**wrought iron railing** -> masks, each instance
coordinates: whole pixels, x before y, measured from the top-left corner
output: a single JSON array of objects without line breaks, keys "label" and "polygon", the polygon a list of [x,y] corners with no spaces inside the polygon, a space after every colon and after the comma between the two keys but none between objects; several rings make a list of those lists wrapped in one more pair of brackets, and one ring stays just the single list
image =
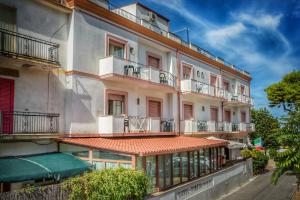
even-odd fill
[{"label": "wrought iron railing", "polygon": [[0,112],[0,133],[3,134],[25,134],[54,133],[58,133],[59,127],[59,114],[53,113],[49,113],[27,112],[23,112],[15,111],[13,112]]},{"label": "wrought iron railing", "polygon": [[109,11],[110,11],[123,17],[138,24],[155,32],[174,41],[183,45],[211,59],[223,64],[228,67],[229,67],[246,75],[250,77],[250,73],[246,71],[241,69],[219,57],[217,57],[208,51],[194,44],[185,42],[183,39],[175,34],[165,30],[148,21],[130,13],[120,8],[120,7],[109,2],[108,7]]},{"label": "wrought iron railing", "polygon": [[39,39],[29,36],[15,32],[9,31],[4,29],[0,29],[0,55],[20,57],[33,59],[38,61],[43,62],[59,65],[59,45],[54,43]]}]

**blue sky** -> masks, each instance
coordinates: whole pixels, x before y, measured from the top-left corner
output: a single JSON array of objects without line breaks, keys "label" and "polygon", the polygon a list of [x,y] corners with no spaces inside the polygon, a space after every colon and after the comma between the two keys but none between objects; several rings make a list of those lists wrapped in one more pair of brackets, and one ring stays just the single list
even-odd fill
[{"label": "blue sky", "polygon": [[[194,43],[220,57],[244,69],[250,73],[253,79],[251,85],[251,94],[254,98],[256,108],[267,106],[268,101],[264,92],[264,88],[271,84],[280,80],[284,74],[296,69],[300,70],[300,1],[294,0],[255,0],[197,0],[140,0],[140,2],[170,19],[170,28],[171,32],[187,27],[190,29],[190,40]],[[135,2],[130,0],[112,0],[112,2],[121,5]],[[278,116],[282,113],[277,109],[272,109],[272,112]],[[185,37],[184,33],[180,34]]]}]

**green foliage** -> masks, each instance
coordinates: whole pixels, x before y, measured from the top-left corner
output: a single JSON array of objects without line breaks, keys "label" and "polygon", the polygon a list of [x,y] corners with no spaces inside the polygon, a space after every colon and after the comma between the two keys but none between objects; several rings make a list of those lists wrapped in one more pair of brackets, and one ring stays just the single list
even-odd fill
[{"label": "green foliage", "polygon": [[249,135],[252,141],[256,138],[261,137],[263,140],[266,148],[274,147],[278,147],[278,143],[274,134],[274,133],[279,127],[279,123],[277,118],[273,117],[271,113],[265,108],[257,110],[253,109],[251,111],[251,115],[252,121],[255,125],[255,132],[251,132]]},{"label": "green foliage", "polygon": [[110,199],[119,200],[127,200],[131,199],[142,200],[147,193],[147,189],[149,185],[147,178],[143,172],[130,169],[126,169],[120,168],[118,169],[108,169],[99,171],[95,171],[87,173],[80,177],[76,177],[66,181],[64,186],[71,191],[69,198],[71,200],[112,200]]},{"label": "green foliage", "polygon": [[273,84],[264,90],[267,94],[267,97],[270,102],[270,106],[273,107],[280,107],[282,106],[285,111],[291,111],[300,106],[300,71],[294,71],[284,76],[282,81]]},{"label": "green foliage", "polygon": [[272,181],[275,185],[277,183],[280,176],[288,172],[296,175],[298,181],[298,188],[300,181],[300,71],[294,71],[284,76],[281,81],[272,85],[265,89],[268,98],[270,102],[270,107],[282,107],[287,114],[281,121],[281,127],[276,132],[276,138],[282,149],[281,151],[272,150],[271,155],[276,163],[276,169],[272,176]]},{"label": "green foliage", "polygon": [[264,171],[269,159],[265,154],[259,151],[255,150],[253,150],[245,149],[241,151],[241,155],[245,158],[252,158],[253,160],[253,170],[254,174],[258,174]]}]

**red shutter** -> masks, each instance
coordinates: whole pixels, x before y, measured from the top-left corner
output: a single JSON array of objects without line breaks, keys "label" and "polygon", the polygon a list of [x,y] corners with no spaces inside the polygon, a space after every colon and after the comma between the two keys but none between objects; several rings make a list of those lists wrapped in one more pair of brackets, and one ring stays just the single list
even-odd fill
[{"label": "red shutter", "polygon": [[156,58],[152,56],[148,56],[148,66],[149,66],[159,69],[159,67],[160,59],[158,58]]},{"label": "red shutter", "polygon": [[231,122],[231,112],[229,111],[225,111],[225,120],[223,121],[227,122]]},{"label": "red shutter", "polygon": [[161,102],[157,101],[152,101],[151,99],[148,103],[149,118],[150,117],[161,117]]},{"label": "red shutter", "polygon": [[210,82],[210,83],[212,86],[216,86],[216,81],[217,77],[211,75]]},{"label": "red shutter", "polygon": [[[11,112],[13,111],[14,103],[14,80],[0,78],[0,112]],[[12,132],[13,124],[13,115],[3,115],[2,128],[4,133],[10,133]]]},{"label": "red shutter", "polygon": [[244,123],[246,122],[246,113],[245,112],[241,112],[241,122]]},{"label": "red shutter", "polygon": [[184,104],[184,119],[187,120],[194,118],[193,117],[193,106],[188,104]]},{"label": "red shutter", "polygon": [[218,120],[218,109],[216,108],[211,108],[211,121],[213,121],[217,122]]}]

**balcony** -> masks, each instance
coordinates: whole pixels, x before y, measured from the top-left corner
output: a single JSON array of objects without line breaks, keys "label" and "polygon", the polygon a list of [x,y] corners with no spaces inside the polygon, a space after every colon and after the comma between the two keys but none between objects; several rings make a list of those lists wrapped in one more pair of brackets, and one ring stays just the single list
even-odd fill
[{"label": "balcony", "polygon": [[45,137],[57,135],[59,130],[59,114],[51,113],[26,112],[13,111],[15,112],[0,112],[0,138],[10,138],[10,136],[16,137],[17,136],[29,136],[31,135]]},{"label": "balcony", "polygon": [[13,64],[23,66],[36,66],[34,65],[48,66],[59,67],[59,45],[54,43],[43,40],[22,34],[15,32],[9,31],[4,29],[0,29],[0,49],[1,61],[4,61],[6,63],[10,63],[4,59],[11,58],[17,58]]},{"label": "balcony", "polygon": [[181,80],[181,92],[184,93],[191,93],[195,94],[202,95],[202,97],[207,97],[209,98],[214,97],[221,98],[225,98],[225,93],[224,89],[216,87],[206,83],[197,81],[195,80],[188,79],[186,80]]},{"label": "balcony", "polygon": [[170,119],[163,119],[150,117],[128,116],[117,116],[107,115],[105,116],[101,116],[98,118],[99,130],[101,136],[140,136],[163,135],[175,135],[175,124],[174,120]]},{"label": "balcony", "polygon": [[227,106],[236,106],[240,105],[238,106],[247,105],[252,106],[254,105],[254,101],[253,98],[246,95],[240,94],[234,94],[226,91],[225,94],[226,99],[229,100],[224,104]]},{"label": "balcony", "polygon": [[170,73],[165,71],[152,68],[138,63],[120,58],[114,56],[110,56],[99,60],[99,66],[100,64],[99,74],[102,79],[109,80],[119,81],[122,83],[129,83],[136,84],[136,81],[143,81],[139,83],[140,87],[157,89],[161,89],[161,86],[166,86],[170,90],[174,90],[176,81],[176,77]]},{"label": "balcony", "polygon": [[255,130],[255,124],[253,123],[232,123],[232,131],[235,132],[254,132]]},{"label": "balcony", "polygon": [[188,134],[203,132],[217,132],[221,133],[244,132],[251,132],[255,130],[254,124],[252,123],[240,123],[220,122],[209,121],[195,120],[185,120],[181,121],[181,132]]}]

